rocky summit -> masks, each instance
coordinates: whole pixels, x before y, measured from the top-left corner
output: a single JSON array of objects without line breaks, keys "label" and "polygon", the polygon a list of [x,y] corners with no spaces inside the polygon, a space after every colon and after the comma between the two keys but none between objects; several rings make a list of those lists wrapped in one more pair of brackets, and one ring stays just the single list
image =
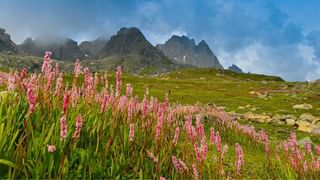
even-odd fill
[{"label": "rocky summit", "polygon": [[223,69],[222,65],[219,62],[217,58],[213,53],[208,45],[204,40],[200,41],[198,45],[197,46],[194,40],[195,39],[191,39],[186,36],[181,36],[173,35],[169,40],[164,43],[166,44],[158,44],[156,47],[160,50],[167,56],[171,59],[178,63],[182,64],[186,64],[199,67],[215,67],[221,69]]},{"label": "rocky summit", "polygon": [[18,50],[14,42],[11,40],[10,35],[5,32],[5,29],[0,28],[0,52],[13,53],[17,53],[18,51]]},{"label": "rocky summit", "polygon": [[174,66],[171,60],[165,56],[162,52],[155,47],[149,42],[138,28],[133,27],[131,28],[122,28],[118,31],[116,35],[112,36],[105,46],[102,48],[98,54],[98,59],[104,59],[108,61],[108,64],[120,64],[124,66],[124,71],[134,71],[136,72],[148,67],[156,68],[158,70],[165,71],[170,66]]}]

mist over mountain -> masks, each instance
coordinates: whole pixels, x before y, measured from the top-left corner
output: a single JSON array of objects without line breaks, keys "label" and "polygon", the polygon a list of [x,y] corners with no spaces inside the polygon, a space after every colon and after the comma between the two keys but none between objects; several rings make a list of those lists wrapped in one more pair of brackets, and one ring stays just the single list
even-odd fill
[{"label": "mist over mountain", "polygon": [[18,45],[18,48],[22,51],[28,54],[36,56],[43,56],[44,51],[51,51],[52,53],[52,57],[55,59],[72,61],[77,58],[85,58],[85,54],[83,53],[79,47],[77,42],[69,38],[59,38],[54,41],[47,41],[43,39],[37,39],[33,40],[33,39],[29,37],[25,39],[25,41],[20,45]]},{"label": "mist over mountain", "polygon": [[164,43],[166,44],[158,44],[156,47],[160,50],[167,56],[171,59],[181,64],[185,64],[192,65],[198,67],[215,67],[220,69],[224,69],[220,63],[217,58],[213,53],[206,42],[203,40],[198,43],[200,44],[195,44],[195,41],[186,36],[181,36],[173,35],[169,40]]}]

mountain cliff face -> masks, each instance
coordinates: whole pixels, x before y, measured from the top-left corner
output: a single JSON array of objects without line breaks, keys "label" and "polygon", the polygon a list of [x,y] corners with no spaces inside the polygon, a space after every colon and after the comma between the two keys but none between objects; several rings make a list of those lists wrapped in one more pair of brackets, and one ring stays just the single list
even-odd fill
[{"label": "mountain cliff face", "polygon": [[243,72],[237,65],[233,64],[227,68],[229,69],[227,70],[230,70],[237,73],[243,73]]},{"label": "mountain cliff face", "polygon": [[165,71],[169,66],[173,65],[172,61],[168,58],[159,50],[150,43],[146,39],[142,33],[138,28],[132,27],[134,28],[122,28],[118,31],[116,35],[112,36],[105,46],[102,48],[98,54],[98,59],[104,59],[108,60],[112,64],[124,65],[124,70],[131,71],[139,71],[147,67],[154,68],[161,71]]},{"label": "mountain cliff face", "polygon": [[39,40],[34,40],[31,38],[26,38],[26,39],[22,44],[18,46],[20,50],[34,56],[43,56],[44,52],[46,51],[50,51],[54,54],[52,55],[54,59],[63,60],[67,60],[72,61],[77,58],[85,58],[84,54],[79,47],[76,41],[74,41],[71,39],[67,38],[62,40],[58,42],[43,42]]},{"label": "mountain cliff face", "polygon": [[15,43],[12,41],[9,34],[5,33],[5,30],[1,28],[0,29],[0,52],[13,53],[17,53],[18,51],[18,50]]},{"label": "mountain cliff face", "polygon": [[88,59],[96,59],[97,56],[100,51],[106,44],[108,40],[107,39],[99,38],[95,39],[97,40],[89,41],[83,41],[79,46],[79,47]]},{"label": "mountain cliff face", "polygon": [[196,45],[194,40],[190,39],[186,36],[178,36],[174,35],[164,44],[160,44],[156,46],[160,50],[167,56],[171,59],[178,63],[191,65],[199,67],[215,67],[221,69],[223,69],[222,65],[219,62],[217,58],[213,53],[207,44],[204,40],[200,41],[198,45]]}]

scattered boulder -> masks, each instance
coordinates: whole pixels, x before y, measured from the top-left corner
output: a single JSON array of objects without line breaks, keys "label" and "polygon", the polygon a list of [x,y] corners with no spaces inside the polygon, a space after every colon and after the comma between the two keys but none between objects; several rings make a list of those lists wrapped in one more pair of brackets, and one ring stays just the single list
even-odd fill
[{"label": "scattered boulder", "polygon": [[310,123],[306,121],[300,121],[302,120],[296,122],[298,126],[298,130],[305,132],[306,132],[310,133],[312,129],[311,127],[311,123]]},{"label": "scattered boulder", "polygon": [[310,104],[309,104],[303,103],[305,104],[297,104],[293,106],[293,109],[297,109],[308,110],[313,108],[314,107]]},{"label": "scattered boulder", "polygon": [[286,124],[289,126],[294,126],[296,123],[297,122],[293,119],[285,119]]},{"label": "scattered boulder", "polygon": [[298,119],[300,121],[308,121],[306,122],[312,123],[316,118],[316,117],[309,113],[305,113],[301,115]]},{"label": "scattered boulder", "polygon": [[255,121],[253,122],[258,122],[262,123],[269,122],[271,121],[271,117],[267,115],[259,114],[255,114],[251,112],[248,112],[244,114],[244,118],[248,120]]}]

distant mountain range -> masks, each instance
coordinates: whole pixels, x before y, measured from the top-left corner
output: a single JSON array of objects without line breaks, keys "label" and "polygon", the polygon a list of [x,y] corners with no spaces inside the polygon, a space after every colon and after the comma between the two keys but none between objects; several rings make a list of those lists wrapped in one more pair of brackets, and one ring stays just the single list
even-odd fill
[{"label": "distant mountain range", "polygon": [[[0,52],[21,53],[38,57],[42,57],[45,51],[49,50],[53,52],[53,58],[62,61],[73,61],[77,58],[84,60],[92,61],[97,64],[103,64],[100,68],[104,68],[109,69],[121,65],[125,71],[131,71],[135,72],[148,71],[162,72],[183,67],[199,67],[203,68],[212,67],[219,69],[223,69],[223,67],[206,42],[207,41],[201,40],[197,45],[194,40],[186,36],[178,36],[174,35],[167,41],[163,44],[159,44],[154,46],[149,42],[138,28],[133,27],[131,28],[122,28],[108,40],[103,38],[99,38],[92,41],[84,41],[79,44],[75,41],[69,38],[64,38],[59,40],[49,41],[37,39],[27,38],[25,40],[22,44],[18,45],[11,41],[10,36],[2,29],[0,29]],[[230,69],[238,72],[242,71],[234,65]]]}]

